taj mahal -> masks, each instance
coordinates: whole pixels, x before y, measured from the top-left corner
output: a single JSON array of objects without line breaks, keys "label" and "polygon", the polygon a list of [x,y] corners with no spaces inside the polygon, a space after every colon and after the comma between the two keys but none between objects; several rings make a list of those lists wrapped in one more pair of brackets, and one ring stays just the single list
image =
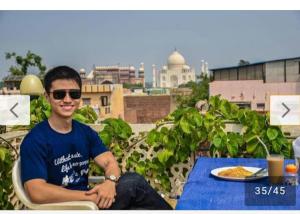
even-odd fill
[{"label": "taj mahal", "polygon": [[192,68],[188,65],[187,65],[185,60],[183,56],[175,49],[168,58],[167,63],[167,65],[164,65],[161,70],[157,70],[155,65],[152,65],[153,81],[153,88],[159,87],[164,88],[177,88],[179,85],[187,83],[190,81],[194,81],[196,80],[195,69]]}]

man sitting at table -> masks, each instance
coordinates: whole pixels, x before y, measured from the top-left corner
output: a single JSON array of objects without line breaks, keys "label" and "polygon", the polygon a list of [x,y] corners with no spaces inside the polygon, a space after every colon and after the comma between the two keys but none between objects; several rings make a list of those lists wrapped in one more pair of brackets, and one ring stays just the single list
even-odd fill
[{"label": "man sitting at table", "polygon": [[[21,177],[24,187],[33,203],[50,203],[72,201],[91,201],[98,205],[99,209],[172,209],[146,181],[143,177],[135,173],[126,173],[120,177],[120,171],[118,164],[113,155],[104,145],[96,132],[89,127],[72,119],[73,112],[79,107],[82,83],[79,74],[72,68],[65,66],[58,66],[46,73],[44,81],[45,87],[45,95],[52,108],[51,116],[46,120],[36,125],[26,136],[21,145]],[[104,183],[98,184],[93,189],[88,189],[88,183],[89,159],[94,159],[95,163],[104,169],[106,179]]]}]

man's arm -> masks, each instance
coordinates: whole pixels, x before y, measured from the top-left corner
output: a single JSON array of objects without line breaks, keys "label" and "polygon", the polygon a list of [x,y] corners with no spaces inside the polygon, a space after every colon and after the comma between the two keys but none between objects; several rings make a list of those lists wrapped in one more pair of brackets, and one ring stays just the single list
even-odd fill
[{"label": "man's arm", "polygon": [[97,194],[86,195],[84,191],[71,190],[55,185],[47,183],[44,179],[33,179],[26,182],[25,181],[24,187],[30,198],[33,203],[43,204],[44,203],[55,203],[59,202],[76,201],[91,201],[95,203],[96,203]]},{"label": "man's arm", "polygon": [[[108,180],[107,179],[104,183],[96,185],[94,188],[87,192],[87,195],[93,194],[97,193],[98,196],[96,200],[99,208],[109,208],[114,201],[114,198],[116,194],[116,183],[112,181]],[[95,161],[97,165],[104,169],[105,173],[106,176],[115,175],[118,179],[120,176],[120,169],[117,162],[112,153],[108,151],[101,154],[95,157]]]},{"label": "man's arm", "polygon": [[97,165],[104,169],[105,173],[106,176],[115,175],[116,177],[120,177],[120,169],[118,165],[118,163],[112,153],[108,151],[109,152],[105,152],[95,157],[95,159],[94,159]]}]

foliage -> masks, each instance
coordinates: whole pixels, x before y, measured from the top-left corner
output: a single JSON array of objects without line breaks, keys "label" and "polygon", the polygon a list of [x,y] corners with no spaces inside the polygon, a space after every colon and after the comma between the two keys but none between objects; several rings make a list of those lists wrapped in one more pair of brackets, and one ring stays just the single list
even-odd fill
[{"label": "foliage", "polygon": [[99,135],[103,142],[114,154],[119,161],[122,156],[123,156],[123,151],[127,149],[128,149],[129,144],[128,140],[129,138],[132,134],[132,130],[130,126],[125,122],[121,119],[114,119],[110,118],[105,120],[101,123],[105,125],[103,129],[99,134]]},{"label": "foliage", "polygon": [[[218,152],[223,156],[229,155],[233,157],[246,157],[265,158],[267,153],[262,145],[261,140],[265,145],[270,153],[278,154],[282,154],[287,158],[292,157],[291,150],[292,152],[291,144],[285,137],[279,126],[271,126],[269,122],[269,115],[262,115],[254,111],[247,109],[239,109],[237,105],[231,103],[226,100],[221,100],[219,96],[215,96],[210,98],[209,102],[210,106],[209,112],[205,115],[208,116],[213,120],[220,121],[220,126],[211,127],[209,141],[212,140],[211,150],[212,154]],[[222,129],[226,121],[228,120],[242,125],[243,129],[243,133],[239,134],[233,133],[227,133]]]},{"label": "foliage", "polygon": [[94,111],[92,107],[88,106],[84,106],[81,108],[76,110],[73,116],[73,120],[74,119],[80,122],[88,124],[92,124],[95,123],[98,118],[98,116],[96,112]]},{"label": "foliage", "polygon": [[142,88],[143,88],[143,84],[141,83],[135,84],[127,83],[123,83],[123,88],[131,89]]},{"label": "foliage", "polygon": [[49,117],[51,113],[51,107],[49,103],[47,101],[44,96],[41,96],[36,99],[33,99],[30,103],[30,128],[33,128],[37,123],[41,122]]},{"label": "foliage", "polygon": [[1,179],[0,186],[0,210],[4,210],[13,209],[13,205],[11,203],[9,199],[9,195],[11,194],[13,190],[12,181],[12,173],[13,161],[9,150],[6,148],[0,145],[0,181]]},{"label": "foliage", "polygon": [[[209,110],[204,114],[200,114],[195,108],[189,107],[178,109],[157,123],[157,127],[149,132],[146,137],[142,136],[135,142],[138,142],[144,138],[146,143],[143,147],[147,152],[151,148],[156,152],[151,159],[143,158],[143,154],[137,151],[133,151],[129,157],[125,160],[126,165],[126,169],[132,169],[149,179],[154,179],[158,180],[161,190],[170,191],[171,187],[170,178],[172,165],[186,162],[193,153],[198,151],[199,146],[207,143],[209,147],[210,155],[214,157],[247,157],[262,158],[266,157],[266,152],[260,141],[263,141],[270,153],[282,154],[287,158],[291,158],[291,144],[287,141],[279,127],[269,125],[269,115],[261,115],[254,111],[246,109],[240,109],[237,105],[230,103],[226,100],[222,100],[219,96],[214,96],[209,99]],[[108,119],[104,121],[106,125],[99,135],[107,146],[113,151],[119,162],[124,161],[124,153],[129,151],[132,145],[128,140],[132,133],[130,127],[123,121],[119,119]],[[242,125],[242,132],[235,133],[226,131],[226,125],[229,121],[235,123]],[[165,124],[173,124],[168,126]]]},{"label": "foliage", "polygon": [[180,108],[191,107],[195,107],[196,103],[200,100],[203,100],[208,99],[209,95],[209,86],[210,78],[206,77],[208,76],[203,76],[205,77],[202,77],[202,81],[197,83],[193,82],[190,82],[184,85],[181,85],[181,87],[187,87],[192,89],[192,91],[191,95],[187,96],[177,96],[177,101],[179,109]]},{"label": "foliage", "polygon": [[37,67],[39,71],[39,74],[42,75],[45,73],[46,67],[42,62],[42,58],[38,55],[29,51],[28,51],[25,57],[16,54],[15,52],[10,53],[6,53],[6,59],[14,59],[16,65],[9,68],[10,73],[13,75],[26,75],[30,66],[33,67]]},{"label": "foliage", "polygon": [[250,63],[251,62],[241,59],[238,64],[238,66],[240,66],[249,65]]},{"label": "foliage", "polygon": [[[117,160],[120,164],[121,166],[122,159],[124,155],[124,151],[128,150],[130,149],[129,144],[129,138],[133,135],[132,130],[130,126],[125,122],[121,119],[114,119],[110,118],[103,121],[101,122],[104,126],[103,130],[99,132],[99,136],[110,151],[112,151]],[[90,170],[90,175],[103,175],[104,173],[102,169],[92,162],[91,161]]]},{"label": "foliage", "polygon": [[184,84],[179,85],[178,88],[193,88],[196,83],[194,81],[190,81]]}]

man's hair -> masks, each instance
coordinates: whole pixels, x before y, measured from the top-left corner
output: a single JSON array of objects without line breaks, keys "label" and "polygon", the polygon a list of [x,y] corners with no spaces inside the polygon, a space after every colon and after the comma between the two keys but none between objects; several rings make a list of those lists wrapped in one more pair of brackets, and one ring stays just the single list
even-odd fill
[{"label": "man's hair", "polygon": [[58,66],[49,70],[46,74],[44,78],[44,81],[45,91],[49,94],[52,82],[56,80],[66,79],[67,80],[73,80],[77,83],[81,90],[82,86],[82,83],[81,78],[77,71],[74,69],[70,67],[66,66]]}]

